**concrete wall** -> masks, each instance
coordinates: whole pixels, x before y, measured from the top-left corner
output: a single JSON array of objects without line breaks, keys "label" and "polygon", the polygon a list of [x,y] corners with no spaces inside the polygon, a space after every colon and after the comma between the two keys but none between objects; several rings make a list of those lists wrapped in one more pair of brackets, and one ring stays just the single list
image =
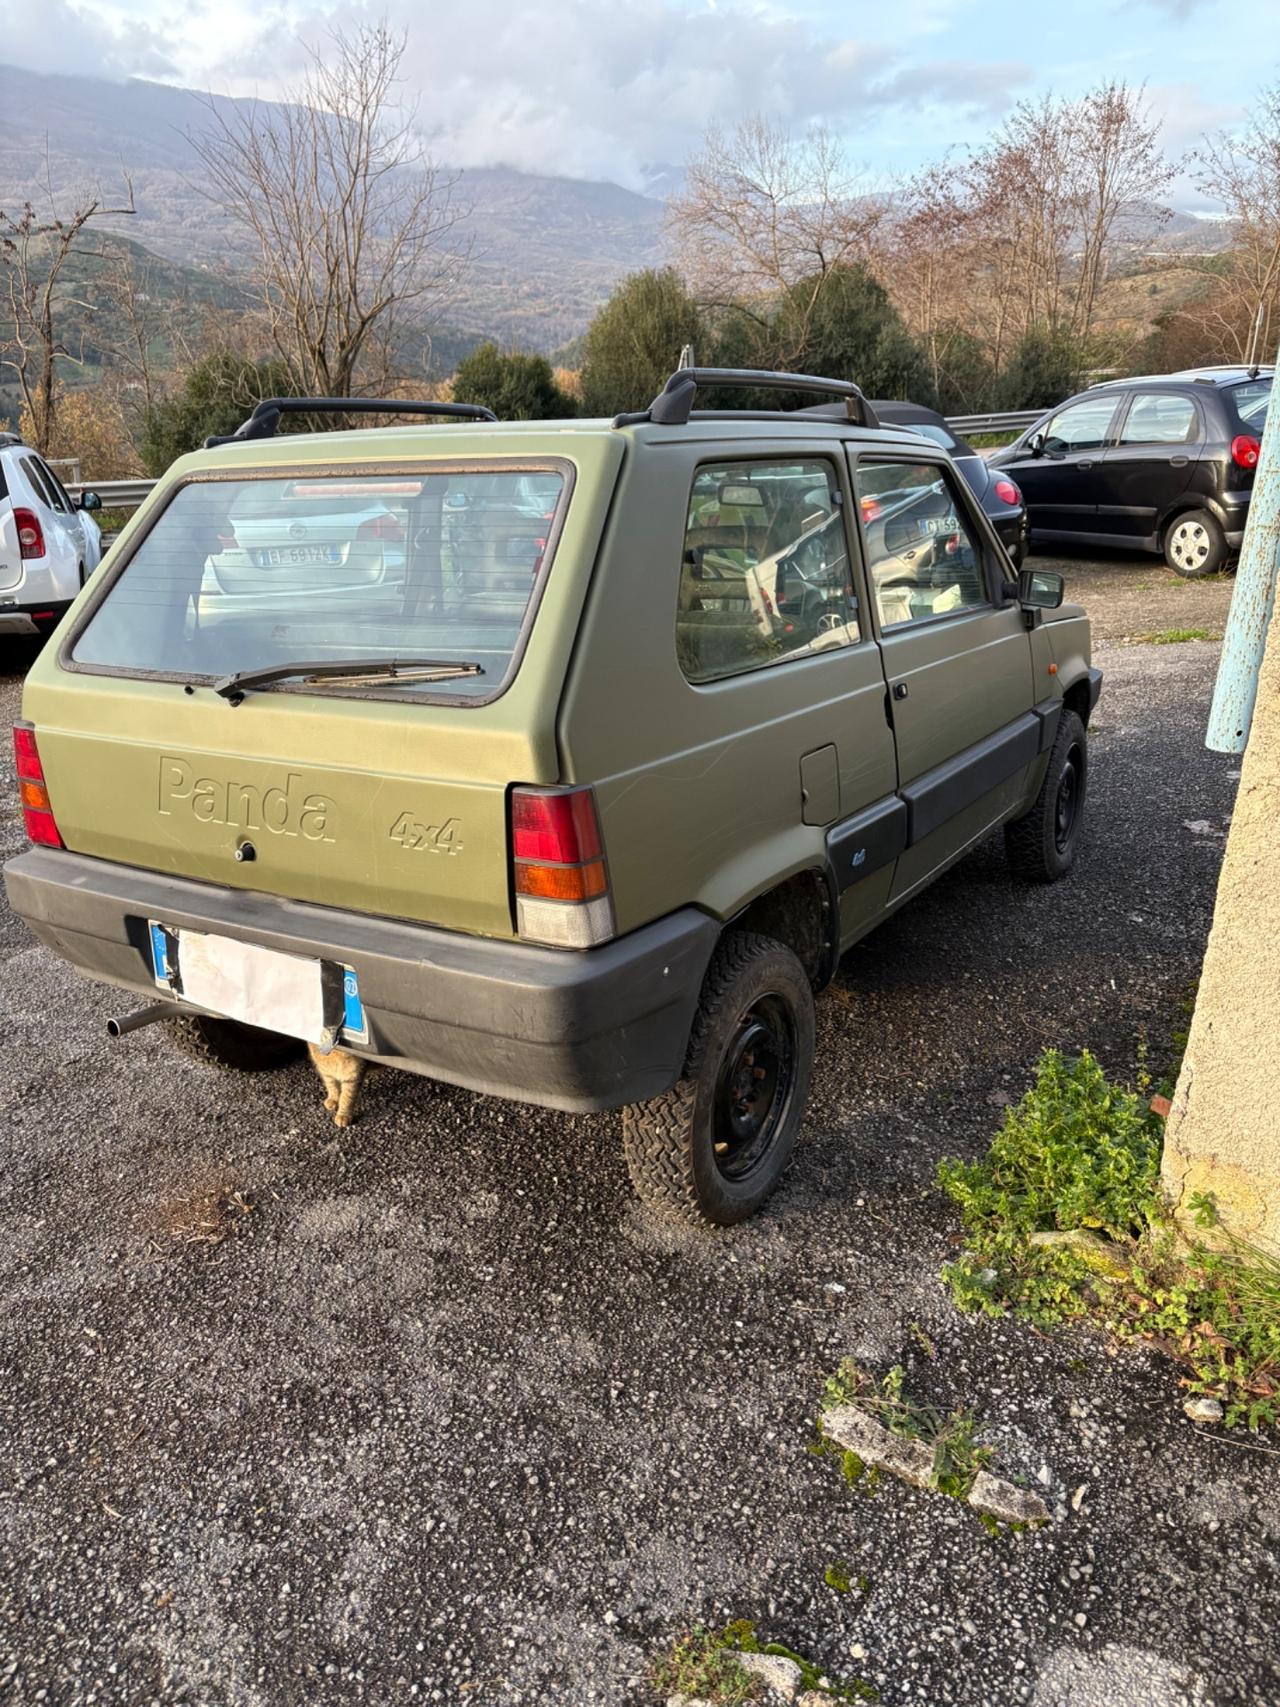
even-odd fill
[{"label": "concrete wall", "polygon": [[1166,1129],[1163,1168],[1165,1187],[1185,1218],[1191,1193],[1212,1194],[1225,1225],[1236,1234],[1280,1247],[1280,618],[1272,622],[1259,680],[1256,706],[1218,888],[1215,913],[1184,1062]]}]

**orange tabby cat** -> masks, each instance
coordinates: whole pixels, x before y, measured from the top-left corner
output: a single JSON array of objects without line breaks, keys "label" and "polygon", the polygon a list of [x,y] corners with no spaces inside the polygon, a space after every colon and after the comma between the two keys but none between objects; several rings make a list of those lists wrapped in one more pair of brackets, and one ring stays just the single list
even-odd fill
[{"label": "orange tabby cat", "polygon": [[313,1044],[308,1044],[309,1055],[326,1091],[324,1108],[334,1113],[335,1125],[345,1128],[353,1122],[361,1082],[368,1064],[364,1059],[340,1048],[336,1047],[325,1053]]}]

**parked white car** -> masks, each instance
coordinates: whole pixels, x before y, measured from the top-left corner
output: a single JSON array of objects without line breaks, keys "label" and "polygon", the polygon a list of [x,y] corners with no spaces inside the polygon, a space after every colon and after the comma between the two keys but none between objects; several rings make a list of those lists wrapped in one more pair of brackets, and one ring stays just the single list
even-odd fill
[{"label": "parked white car", "polygon": [[72,499],[45,461],[14,434],[0,434],[0,636],[48,633],[102,559],[101,533],[92,513],[102,507],[98,495],[85,490],[78,501]]}]

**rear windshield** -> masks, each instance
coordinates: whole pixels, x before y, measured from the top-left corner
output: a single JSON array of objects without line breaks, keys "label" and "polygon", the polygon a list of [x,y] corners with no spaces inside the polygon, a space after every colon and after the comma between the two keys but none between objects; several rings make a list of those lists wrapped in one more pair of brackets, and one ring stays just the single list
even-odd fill
[{"label": "rear windshield", "polygon": [[[480,668],[453,678],[393,683],[395,694],[490,699],[512,674],[532,604],[546,574],[566,491],[565,475],[556,468],[483,470],[204,481],[181,486],[136,549],[73,645],[75,664],[175,678],[210,678],[298,662],[365,660],[373,668],[422,657]],[[325,691],[341,691],[341,681],[324,680]]]},{"label": "rear windshield", "polygon": [[913,433],[931,440],[950,452],[967,453],[967,447],[962,447],[959,442],[945,427],[929,422],[906,422],[894,423]]},{"label": "rear windshield", "polygon": [[1265,424],[1268,404],[1272,386],[1272,378],[1260,378],[1243,382],[1230,388],[1230,395],[1241,422],[1247,430],[1260,438]]}]

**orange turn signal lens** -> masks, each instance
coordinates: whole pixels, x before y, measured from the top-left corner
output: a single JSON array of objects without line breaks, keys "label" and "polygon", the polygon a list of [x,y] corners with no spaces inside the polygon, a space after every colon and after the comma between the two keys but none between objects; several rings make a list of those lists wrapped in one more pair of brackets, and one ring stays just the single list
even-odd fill
[{"label": "orange turn signal lens", "polygon": [[43,781],[27,778],[19,778],[19,795],[23,809],[51,812],[52,808],[46,785]]},{"label": "orange turn signal lens", "polygon": [[515,868],[515,886],[518,894],[566,902],[588,901],[606,893],[608,885],[603,860],[596,860],[583,865],[564,866],[535,863],[516,863]]}]

